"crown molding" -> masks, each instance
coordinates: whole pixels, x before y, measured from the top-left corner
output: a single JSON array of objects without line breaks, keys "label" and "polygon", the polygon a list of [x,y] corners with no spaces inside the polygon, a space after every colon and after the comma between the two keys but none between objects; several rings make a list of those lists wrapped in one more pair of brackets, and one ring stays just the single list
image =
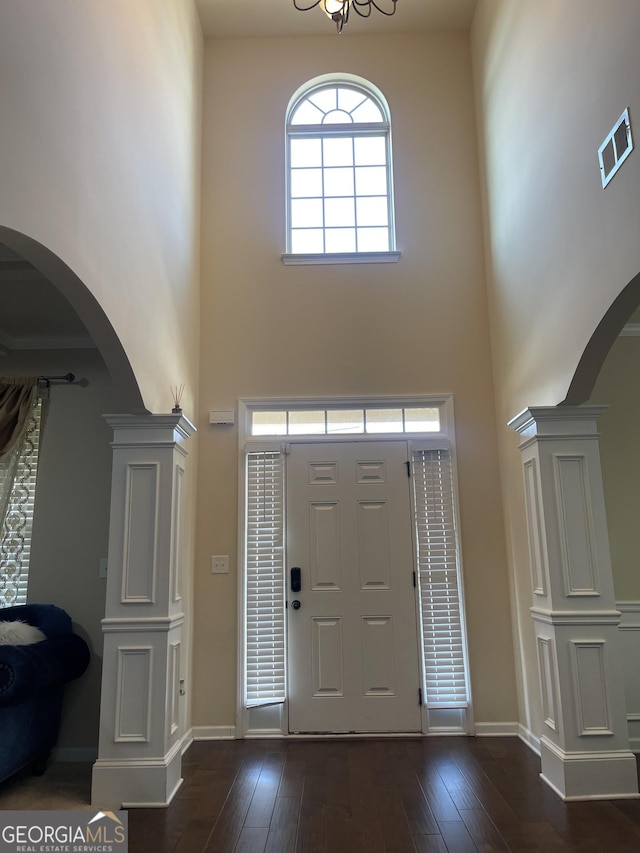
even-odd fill
[{"label": "crown molding", "polygon": [[28,336],[13,336],[0,330],[0,355],[7,355],[14,351],[35,350],[85,349],[95,349],[95,344],[92,338],[88,336],[58,336],[54,337]]}]

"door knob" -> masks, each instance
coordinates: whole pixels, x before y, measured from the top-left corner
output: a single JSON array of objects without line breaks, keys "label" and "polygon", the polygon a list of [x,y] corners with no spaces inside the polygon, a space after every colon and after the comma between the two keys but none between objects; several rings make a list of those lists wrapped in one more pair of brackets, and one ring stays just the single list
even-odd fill
[{"label": "door knob", "polygon": [[301,605],[301,602],[298,600],[293,600],[292,603],[292,608],[296,610],[300,609]]}]

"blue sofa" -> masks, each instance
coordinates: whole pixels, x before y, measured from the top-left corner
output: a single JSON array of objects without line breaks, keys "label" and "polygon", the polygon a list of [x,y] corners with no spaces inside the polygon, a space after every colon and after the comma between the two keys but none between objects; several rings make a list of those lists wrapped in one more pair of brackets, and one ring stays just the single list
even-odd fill
[{"label": "blue sofa", "polygon": [[35,773],[44,773],[47,759],[57,739],[61,713],[63,692],[65,683],[80,676],[87,668],[90,656],[89,649],[85,641],[72,631],[71,617],[62,609],[50,604],[28,604],[0,609],[0,620],[18,620],[34,625],[46,635],[46,639],[32,645],[0,645],[0,775],[0,782],[30,764]]}]

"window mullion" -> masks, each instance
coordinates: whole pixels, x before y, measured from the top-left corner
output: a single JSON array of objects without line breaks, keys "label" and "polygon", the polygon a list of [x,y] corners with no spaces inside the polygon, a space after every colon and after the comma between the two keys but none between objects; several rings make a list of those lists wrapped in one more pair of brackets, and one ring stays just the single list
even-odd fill
[{"label": "window mullion", "polygon": [[323,252],[327,252],[326,241],[326,236],[327,228],[325,211],[326,207],[326,183],[325,179],[326,175],[324,157],[324,139],[321,139],[321,163],[322,185],[322,228]]}]

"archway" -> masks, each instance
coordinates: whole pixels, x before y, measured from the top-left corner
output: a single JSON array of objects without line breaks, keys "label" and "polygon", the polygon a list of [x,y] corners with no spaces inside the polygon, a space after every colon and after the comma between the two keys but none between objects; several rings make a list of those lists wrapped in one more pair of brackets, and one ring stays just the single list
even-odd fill
[{"label": "archway", "polygon": [[590,339],[581,357],[565,398],[560,405],[580,405],[589,399],[600,371],[609,352],[620,332],[632,314],[640,304],[640,273],[638,273],[619,294],[601,320]]},{"label": "archway", "polygon": [[598,422],[600,456],[607,521],[608,539],[616,610],[621,613],[618,641],[620,649],[618,656],[625,688],[626,710],[630,748],[640,754],[640,681],[635,664],[640,654],[640,577],[637,556],[637,522],[640,512],[640,453],[637,440],[637,425],[640,414],[640,343],[638,320],[640,300],[639,275],[634,278],[615,301],[597,328],[579,364],[574,383],[587,403],[603,404],[607,406]]},{"label": "archway", "polygon": [[[72,372],[77,380],[73,383],[51,381],[48,388],[41,384],[43,423],[38,461],[37,500],[33,510],[33,529],[20,563],[20,591],[23,595],[28,571],[28,601],[57,604],[70,614],[75,629],[89,644],[92,660],[82,678],[67,685],[63,719],[49,772],[42,779],[48,790],[71,777],[53,762],[80,762],[89,767],[96,758],[100,708],[103,639],[101,622],[105,614],[106,580],[100,564],[107,563],[112,459],[112,431],[103,416],[107,412],[139,412],[143,409],[140,393],[127,357],[108,318],[87,287],[62,260],[36,240],[4,226],[0,230],[0,328],[1,332],[0,373],[9,376],[62,376]],[[89,775],[87,769],[78,772],[81,795],[89,799]],[[26,556],[25,569],[22,573],[22,558]]]},{"label": "archway", "polygon": [[[91,630],[98,627],[102,635],[94,641],[96,662],[102,649],[98,755],[92,770],[92,801],[97,805],[120,803],[126,806],[168,805],[181,783],[181,759],[186,720],[184,678],[182,629],[185,619],[181,587],[186,441],[196,429],[179,410],[164,416],[147,412],[131,364],[106,314],[92,293],[68,265],[42,244],[12,229],[0,226],[0,243],[38,272],[66,299],[95,344],[114,392],[115,405],[94,412],[94,428],[102,427],[102,447],[108,451],[108,471],[101,494],[105,553],[108,557],[105,606],[82,614]],[[84,487],[96,489],[91,483],[92,458],[78,464],[73,443],[64,453],[69,469],[81,467],[86,482],[72,490],[83,506]],[[85,524],[73,516],[58,524],[73,547]],[[96,553],[83,563],[83,583],[90,576],[97,582],[99,561]],[[58,495],[69,488],[66,470],[51,478]],[[86,437],[72,421],[65,434],[74,433],[79,447]],[[74,587],[76,576],[59,580],[59,586]],[[39,369],[14,375],[43,375]],[[54,597],[62,592],[50,585],[48,590]]]},{"label": "archway", "polygon": [[[606,500],[600,449],[607,408],[609,391],[592,396],[597,379],[622,330],[640,303],[640,274],[618,295],[596,328],[581,357],[565,399],[556,407],[531,407],[510,422],[523,438],[521,444],[533,590],[532,614],[535,626],[544,723],[540,737],[542,778],[565,799],[638,797],[636,761],[629,747],[629,718],[624,679],[620,666],[620,616],[611,563],[605,506]],[[627,650],[630,661],[638,658]]]},{"label": "archway", "polygon": [[66,298],[86,327],[103,359],[120,396],[122,411],[128,411],[132,413],[142,413],[147,411],[136,379],[127,356],[115,331],[104,311],[89,289],[65,262],[45,246],[29,236],[5,226],[0,226],[0,241],[21,255],[42,273]]}]

